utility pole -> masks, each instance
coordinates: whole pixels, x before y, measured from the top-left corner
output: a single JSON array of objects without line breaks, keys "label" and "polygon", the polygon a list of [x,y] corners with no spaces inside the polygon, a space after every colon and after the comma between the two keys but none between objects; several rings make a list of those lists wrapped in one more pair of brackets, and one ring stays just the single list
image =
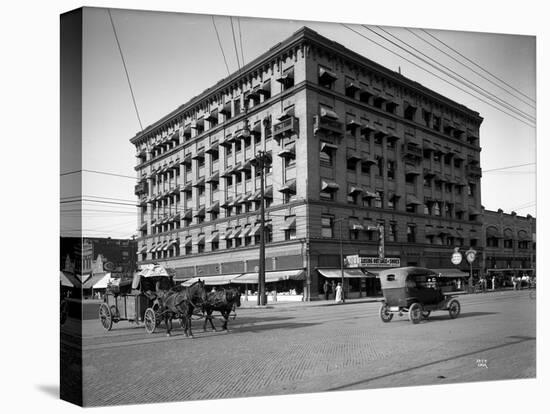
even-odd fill
[{"label": "utility pole", "polygon": [[342,303],[345,303],[344,284],[344,264],[343,245],[342,224],[343,218],[339,219],[340,238],[339,236],[340,242],[340,263],[341,277],[341,281]]},{"label": "utility pole", "polygon": [[257,156],[258,164],[257,164],[260,170],[260,242],[259,261],[258,284],[258,292],[257,305],[262,306],[266,305],[265,288],[265,209],[264,186],[264,174],[266,151],[259,151]]}]

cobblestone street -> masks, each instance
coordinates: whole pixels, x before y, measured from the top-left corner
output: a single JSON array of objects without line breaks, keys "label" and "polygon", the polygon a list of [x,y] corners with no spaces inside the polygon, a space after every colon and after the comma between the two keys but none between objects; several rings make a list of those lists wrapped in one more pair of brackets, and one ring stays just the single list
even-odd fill
[{"label": "cobblestone street", "polygon": [[320,302],[277,305],[266,309],[240,308],[236,319],[229,321],[230,332],[202,332],[202,320],[193,321],[195,339],[186,339],[176,320],[172,337],[166,337],[163,325],[152,335],[147,335],[143,327],[120,322],[109,332],[104,332],[98,320],[86,320],[83,325],[84,405],[102,405],[226,398],[432,384],[535,377],[535,302],[532,291],[508,291],[461,296],[462,312],[458,319],[452,321],[446,312],[434,312],[429,320],[417,325],[411,324],[405,316],[385,325],[378,316],[379,303],[354,300],[342,305]]}]

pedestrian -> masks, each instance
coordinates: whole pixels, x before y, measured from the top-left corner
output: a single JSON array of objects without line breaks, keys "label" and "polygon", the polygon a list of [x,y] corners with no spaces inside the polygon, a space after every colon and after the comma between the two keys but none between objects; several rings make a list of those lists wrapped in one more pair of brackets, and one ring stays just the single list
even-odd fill
[{"label": "pedestrian", "polygon": [[517,281],[515,276],[512,276],[512,278],[513,290],[517,290]]},{"label": "pedestrian", "polygon": [[331,282],[330,292],[332,293],[332,297],[335,301],[336,295],[336,285],[333,279]]},{"label": "pedestrian", "polygon": [[457,281],[457,290],[460,291],[462,286],[462,280],[459,278]]},{"label": "pedestrian", "polygon": [[330,286],[327,280],[325,278],[325,281],[323,285],[323,289],[325,301],[329,299],[329,292]]},{"label": "pedestrian", "polygon": [[342,287],[340,282],[339,282],[336,287],[335,294],[335,303],[341,303],[342,301]]},{"label": "pedestrian", "polygon": [[492,290],[495,291],[496,289],[496,277],[497,276],[493,275],[492,280]]},{"label": "pedestrian", "polygon": [[484,293],[486,293],[487,285],[487,281],[486,277],[482,277],[481,282],[481,286],[483,294]]}]

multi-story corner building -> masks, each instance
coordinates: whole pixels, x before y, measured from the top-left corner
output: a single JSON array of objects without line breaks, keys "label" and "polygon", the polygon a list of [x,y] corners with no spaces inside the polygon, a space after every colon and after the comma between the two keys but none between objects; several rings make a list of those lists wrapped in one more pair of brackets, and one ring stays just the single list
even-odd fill
[{"label": "multi-story corner building", "polygon": [[536,267],[536,219],[529,215],[525,217],[518,216],[515,212],[507,215],[500,209],[496,211],[482,210],[483,214],[482,219],[483,224],[484,244],[482,262],[482,271],[490,277],[495,276],[501,283],[509,281],[510,277],[526,275],[534,276]]},{"label": "multi-story corner building", "polygon": [[[139,202],[138,263],[158,262],[175,268],[179,278],[217,276],[229,279],[243,273],[256,273],[259,255],[259,168],[254,159],[259,150],[267,152],[272,160],[266,171],[266,281],[285,280],[275,286],[304,292],[306,298],[317,298],[325,277],[335,277],[340,264],[340,241],[344,256],[360,256],[361,263],[381,265],[380,255],[395,265],[417,265],[448,269],[453,246],[482,248],[479,127],[482,121],[479,114],[304,27],[242,68],[151,125],[130,140],[136,146],[138,182],[135,189]],[[358,274],[348,270],[350,295],[375,288],[371,278],[352,278]]]}]

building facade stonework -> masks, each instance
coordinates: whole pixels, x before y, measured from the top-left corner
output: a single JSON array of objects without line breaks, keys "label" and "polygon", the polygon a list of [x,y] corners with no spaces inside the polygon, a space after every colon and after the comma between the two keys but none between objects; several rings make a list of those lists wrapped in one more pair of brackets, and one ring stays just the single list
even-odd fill
[{"label": "building facade stonework", "polygon": [[[483,250],[484,241],[480,186],[481,173],[479,128],[482,120],[479,114],[304,27],[241,69],[151,125],[130,140],[137,150],[138,246],[138,264],[156,262],[175,268],[179,278],[255,272],[259,256],[259,230],[260,172],[255,156],[264,150],[272,160],[265,171],[266,219],[266,271],[303,269],[305,277],[300,283],[306,298],[318,298],[324,278],[318,270],[340,267],[340,241],[343,255],[379,256],[382,236],[384,257],[399,258],[401,265],[416,265],[437,268],[451,267],[450,258],[454,246]],[[367,280],[367,286],[351,283],[351,292],[373,289]],[[475,267],[480,268],[485,256],[481,256]]]}]

